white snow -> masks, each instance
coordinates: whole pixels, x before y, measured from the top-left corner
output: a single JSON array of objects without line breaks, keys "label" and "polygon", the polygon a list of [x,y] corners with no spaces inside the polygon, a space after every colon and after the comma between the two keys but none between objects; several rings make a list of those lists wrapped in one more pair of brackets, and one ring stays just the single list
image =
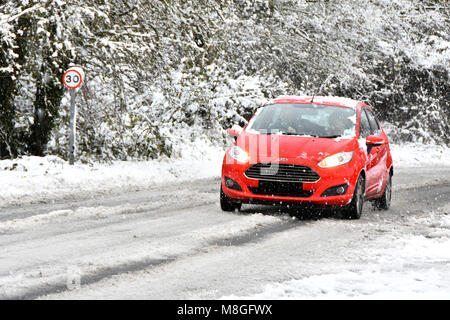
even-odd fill
[{"label": "white snow", "polygon": [[[85,243],[77,244],[85,254],[80,257],[72,257],[66,265],[73,266],[67,273],[67,278],[77,281],[81,276],[81,288],[41,297],[46,299],[256,299],[450,299],[450,280],[448,276],[450,269],[450,205],[445,205],[434,211],[402,218],[394,213],[384,213],[368,212],[361,221],[325,219],[314,222],[299,222],[295,228],[270,234],[259,241],[227,246],[207,245],[213,237],[231,237],[253,229],[260,225],[277,225],[277,219],[287,219],[283,216],[255,214],[221,214],[212,207],[189,209],[173,219],[169,217],[144,223],[130,219],[121,229],[133,227],[133,233],[140,235],[131,245],[118,248],[111,245],[113,251],[91,256],[85,246],[94,247],[93,231],[64,240],[73,245],[74,238]],[[92,284],[86,283],[86,276],[108,263],[120,264],[148,257],[163,257],[181,253],[185,255],[169,263],[139,271],[119,274]],[[21,280],[28,285],[38,285],[50,278],[55,266],[49,265],[42,269],[43,279],[36,272],[18,280],[20,273],[10,275],[2,280],[9,293],[20,293],[17,283]],[[97,237],[108,243],[122,239],[123,233],[109,233],[119,228],[111,225]],[[162,240],[151,235],[162,227],[174,235]],[[66,270],[59,265],[60,278],[66,281]],[[196,223],[183,230],[184,225],[193,219]],[[110,236],[105,238],[106,230]]]},{"label": "white snow", "polygon": [[[428,270],[412,271],[404,272],[398,265],[390,271],[380,272],[378,264],[371,266],[367,266],[367,270],[362,270],[358,272],[352,271],[344,271],[340,273],[313,276],[298,280],[293,280],[282,283],[269,284],[262,293],[245,297],[227,296],[222,299],[340,299],[443,299],[447,300],[450,296],[448,292],[449,284],[442,275],[432,269]],[[442,250],[449,249],[448,243]],[[387,264],[382,267],[387,268]]]},{"label": "white snow", "polygon": [[[13,250],[5,252],[9,256],[9,260],[1,266],[3,275],[0,279],[0,299],[26,293],[28,290],[63,283],[67,284],[67,289],[72,290],[78,288],[81,279],[116,266],[131,264],[135,262],[162,259],[167,259],[179,255],[195,255],[197,249],[207,246],[208,242],[223,238],[236,236],[253,229],[257,226],[274,224],[278,222],[278,218],[271,216],[259,214],[235,217],[230,215],[224,216],[225,220],[211,224],[208,219],[201,220],[188,232],[172,235],[172,231],[185,227],[189,220],[204,218],[205,213],[197,209],[173,220],[163,217],[158,219],[145,222],[128,219],[123,220],[136,236],[131,242],[127,237],[127,233],[117,233],[117,226],[113,225],[103,228],[100,234],[95,230],[81,230],[82,234],[77,236],[75,241],[64,236],[55,242],[47,242],[49,239],[40,239],[38,245],[52,246],[52,252],[42,250],[38,255],[22,248],[22,253],[28,255],[29,259],[25,263],[29,263],[33,260],[41,262],[51,260],[56,252],[64,255],[65,259],[58,262],[44,263],[37,268],[5,274],[4,270],[15,263],[17,256]],[[28,232],[40,234],[50,232],[58,222],[53,216],[52,221],[48,221],[46,225],[28,225]],[[153,236],[163,227],[170,228],[163,236]],[[88,217],[83,212],[88,208],[80,208],[78,219]],[[111,236],[105,237],[105,232]],[[64,224],[74,223],[71,221]]]},{"label": "white snow", "polygon": [[102,164],[98,163],[86,164],[76,162],[74,166],[70,166],[67,161],[55,156],[36,157],[31,156],[13,160],[0,160],[0,182],[2,189],[0,196],[0,208],[8,205],[22,203],[40,202],[108,192],[137,190],[168,182],[215,177],[219,176],[224,153],[224,149],[213,145],[206,140],[198,138],[194,142],[182,141],[175,149],[175,159],[162,158],[150,161],[115,161],[110,164]]},{"label": "white snow", "polygon": [[[0,182],[2,186],[2,191],[0,195],[0,208],[12,204],[41,202],[67,198],[73,198],[117,191],[127,191],[144,189],[157,184],[203,178],[219,177],[225,148],[215,146],[205,140],[199,138],[193,142],[185,141],[177,147],[178,157],[174,159],[162,158],[150,161],[115,161],[110,164],[82,164],[78,162],[72,167],[67,162],[55,156],[37,157],[25,157],[13,160],[0,160]],[[434,145],[403,144],[401,145],[391,145],[391,150],[395,167],[450,166],[450,148]]]},{"label": "white snow", "polygon": [[319,103],[317,104],[324,103],[333,103],[335,102],[348,107],[355,109],[358,105],[359,101],[345,97],[330,96],[325,97],[321,96],[315,96],[313,100],[314,103]]},{"label": "white snow", "polygon": [[396,167],[430,167],[434,166],[443,167],[450,166],[450,148],[440,145],[430,144],[428,145],[416,143],[405,143],[403,144],[390,144],[391,151],[395,168]]},{"label": "white snow", "polygon": [[221,299],[441,299],[448,300],[450,296],[450,279],[448,275],[450,268],[450,203],[437,211],[429,213],[426,217],[417,218],[411,217],[411,224],[422,225],[426,228],[424,234],[406,234],[398,235],[394,229],[385,235],[373,240],[372,244],[357,255],[359,262],[354,263],[347,269],[314,275],[282,282],[274,282],[266,285],[262,292],[246,296],[225,296]]},{"label": "white snow", "polygon": [[359,101],[349,98],[345,97],[333,96],[308,96],[288,95],[283,95],[271,100],[266,103],[272,103],[277,100],[284,99],[296,99],[300,100],[307,99],[313,99],[313,102],[318,104],[325,103],[335,103],[349,107],[355,109],[359,102]]}]

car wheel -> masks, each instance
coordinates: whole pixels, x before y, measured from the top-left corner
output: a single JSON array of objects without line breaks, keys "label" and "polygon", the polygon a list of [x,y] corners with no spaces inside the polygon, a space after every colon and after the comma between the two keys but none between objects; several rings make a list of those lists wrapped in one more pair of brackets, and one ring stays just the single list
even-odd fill
[{"label": "car wheel", "polygon": [[385,189],[382,196],[374,201],[374,204],[376,208],[384,210],[388,210],[390,206],[391,202],[392,190],[392,178],[390,174],[389,173],[388,179],[386,183]]},{"label": "car wheel", "polygon": [[222,210],[225,211],[230,212],[241,209],[241,204],[242,203],[231,200],[229,197],[227,197],[223,191],[222,187],[221,185],[220,194],[220,205]]},{"label": "car wheel", "polygon": [[363,208],[364,198],[365,183],[364,178],[360,175],[358,178],[353,197],[344,214],[347,219],[360,219]]}]

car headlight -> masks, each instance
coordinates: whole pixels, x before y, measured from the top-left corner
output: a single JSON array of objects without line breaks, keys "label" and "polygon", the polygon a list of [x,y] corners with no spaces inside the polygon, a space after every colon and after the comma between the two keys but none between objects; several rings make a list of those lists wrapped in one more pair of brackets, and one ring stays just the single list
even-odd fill
[{"label": "car headlight", "polygon": [[334,167],[337,166],[350,162],[353,156],[353,151],[349,152],[343,152],[335,154],[324,159],[318,163],[318,166],[324,168]]},{"label": "car headlight", "polygon": [[229,154],[230,156],[237,161],[245,163],[249,161],[249,156],[247,152],[246,152],[241,148],[237,146],[234,146],[230,149]]}]

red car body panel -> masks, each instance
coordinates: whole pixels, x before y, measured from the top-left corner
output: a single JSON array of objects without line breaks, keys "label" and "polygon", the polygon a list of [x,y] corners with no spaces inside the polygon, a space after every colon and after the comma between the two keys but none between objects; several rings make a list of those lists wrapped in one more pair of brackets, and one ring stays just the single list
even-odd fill
[{"label": "red car body panel", "polygon": [[[371,108],[363,103],[351,99],[330,97],[314,97],[313,101],[311,96],[295,97],[290,96],[278,98],[266,104],[292,103],[329,105],[357,109],[357,119],[356,134],[354,138],[335,139],[286,135],[270,135],[248,132],[244,130],[237,138],[235,144],[250,153],[249,163],[241,163],[230,157],[228,149],[225,155],[222,167],[222,189],[226,196],[233,199],[242,201],[285,202],[298,202],[331,205],[346,205],[351,201],[359,174],[365,175],[365,199],[372,199],[382,196],[392,165],[392,159],[389,148],[388,138],[382,127],[379,136],[385,142],[380,146],[374,146],[368,155],[364,141],[359,139],[360,113],[363,107]],[[259,180],[247,178],[245,171],[254,164],[259,162],[268,163],[275,162],[308,166],[321,177],[317,182],[303,183],[303,190],[314,190],[313,194],[307,197],[262,195],[252,193],[248,187],[258,187]],[[321,160],[336,153],[354,151],[352,161],[345,164],[329,168],[322,168],[318,164]],[[343,184],[348,184],[348,188],[345,194],[337,196],[321,196],[326,189]],[[238,191],[228,188],[225,183],[225,175],[238,183],[243,191]],[[250,146],[256,147],[257,152],[249,152]]]}]

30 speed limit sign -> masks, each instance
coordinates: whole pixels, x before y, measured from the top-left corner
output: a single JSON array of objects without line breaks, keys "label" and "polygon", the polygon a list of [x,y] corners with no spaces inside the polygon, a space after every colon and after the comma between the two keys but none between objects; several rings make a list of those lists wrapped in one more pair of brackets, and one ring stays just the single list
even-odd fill
[{"label": "30 speed limit sign", "polygon": [[79,67],[70,67],[64,74],[62,79],[65,86],[70,89],[71,103],[70,101],[69,124],[69,141],[68,152],[69,164],[73,166],[75,159],[75,148],[77,108],[75,103],[77,88],[79,88],[84,80],[85,75],[83,70]]},{"label": "30 speed limit sign", "polygon": [[83,79],[83,71],[79,68],[74,67],[69,69],[64,73],[63,78],[63,82],[66,87],[70,89],[75,89],[79,87],[82,83]]}]

